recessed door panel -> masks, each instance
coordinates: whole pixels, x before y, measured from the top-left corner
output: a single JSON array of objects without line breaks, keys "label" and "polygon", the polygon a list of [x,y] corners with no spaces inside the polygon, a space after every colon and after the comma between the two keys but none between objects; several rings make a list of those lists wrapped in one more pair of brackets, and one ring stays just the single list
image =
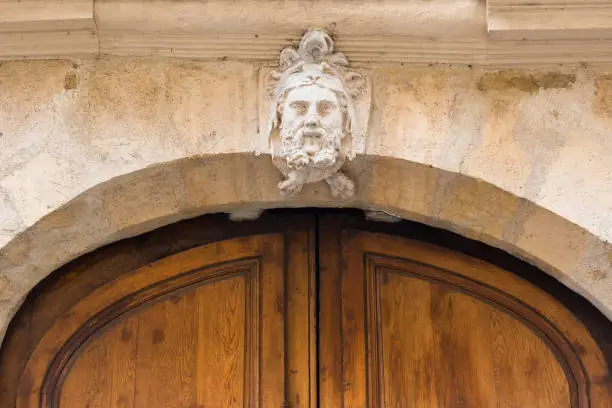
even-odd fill
[{"label": "recessed door panel", "polygon": [[366,332],[378,351],[372,358],[378,399],[380,406],[397,407],[529,407],[533,408],[570,407],[570,388],[564,370],[547,344],[522,322],[510,314],[492,305],[444,284],[420,279],[403,271],[380,268],[370,272],[374,274],[371,298],[374,310]]},{"label": "recessed door panel", "polygon": [[243,406],[250,387],[245,384],[245,362],[255,357],[248,352],[254,349],[245,344],[246,334],[256,328],[248,327],[246,297],[245,273],[210,282],[188,292],[169,296],[164,300],[143,308],[133,315],[121,319],[88,343],[77,356],[59,390],[59,406],[74,407],[102,406],[111,407],[137,407],[157,406],[161,407],[224,406],[228,407]]}]

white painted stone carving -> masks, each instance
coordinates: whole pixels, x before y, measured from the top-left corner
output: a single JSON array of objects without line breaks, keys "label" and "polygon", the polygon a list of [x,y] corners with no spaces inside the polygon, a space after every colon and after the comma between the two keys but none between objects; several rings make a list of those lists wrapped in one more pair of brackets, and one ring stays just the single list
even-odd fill
[{"label": "white painted stone carving", "polygon": [[371,98],[368,77],[348,68],[349,62],[342,53],[334,52],[334,43],[330,35],[321,30],[312,30],[303,36],[298,49],[287,47],[280,53],[280,71],[274,70],[264,73],[262,85],[265,96],[263,104],[267,108],[266,135],[274,164],[286,178],[278,185],[284,195],[293,196],[300,192],[304,184],[326,180],[334,197],[346,198],[355,195],[355,183],[340,170],[346,160],[350,160],[365,150],[365,138]]}]

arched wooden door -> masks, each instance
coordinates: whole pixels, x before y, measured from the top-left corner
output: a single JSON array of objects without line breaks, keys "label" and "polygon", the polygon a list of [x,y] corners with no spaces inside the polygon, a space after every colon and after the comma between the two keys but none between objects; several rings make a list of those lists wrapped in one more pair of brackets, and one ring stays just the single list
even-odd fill
[{"label": "arched wooden door", "polygon": [[569,310],[543,290],[509,272],[458,252],[391,234],[349,216],[269,216],[255,222],[232,224],[217,217],[187,222],[97,251],[67,266],[32,295],[11,330],[2,351],[2,406],[23,408],[232,407],[447,407],[612,408],[610,377],[605,355],[586,329]]}]

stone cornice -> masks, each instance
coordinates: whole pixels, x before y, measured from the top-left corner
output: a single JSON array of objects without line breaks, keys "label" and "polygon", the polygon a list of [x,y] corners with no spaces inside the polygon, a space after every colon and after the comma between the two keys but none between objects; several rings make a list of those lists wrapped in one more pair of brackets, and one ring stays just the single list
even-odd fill
[{"label": "stone cornice", "polygon": [[612,63],[612,2],[608,0],[488,0],[486,6],[480,0],[439,0],[430,2],[385,0],[355,3],[344,0],[265,2],[251,0],[191,1],[187,2],[139,0],[0,0],[0,59],[58,58],[106,55],[150,56],[157,55],[183,58],[275,60],[280,49],[297,41],[308,27],[325,27],[335,35],[338,47],[355,63],[437,63],[487,65],[523,65],[569,63]]},{"label": "stone cornice", "polygon": [[94,55],[98,53],[98,38],[94,16],[94,0],[24,0],[20,1],[8,0],[0,0],[0,59],[43,58],[52,58],[81,55]]},{"label": "stone cornice", "polygon": [[487,14],[488,30],[491,38],[508,39],[541,39],[564,40],[579,39],[612,38],[612,0],[541,0],[537,1],[529,0],[488,0],[487,7]]},{"label": "stone cornice", "polygon": [[63,0],[47,1],[25,0],[21,1],[5,0],[0,0],[0,32],[29,32],[89,30],[95,29],[93,0]]}]

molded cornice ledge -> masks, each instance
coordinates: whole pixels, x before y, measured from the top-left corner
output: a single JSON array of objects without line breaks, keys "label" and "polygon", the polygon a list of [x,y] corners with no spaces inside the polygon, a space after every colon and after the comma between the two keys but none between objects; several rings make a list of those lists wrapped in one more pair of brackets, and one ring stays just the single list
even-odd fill
[{"label": "molded cornice ledge", "polygon": [[443,36],[468,42],[485,34],[485,9],[475,0],[442,0],[428,1],[366,0],[358,2],[351,0],[269,1],[247,0],[195,1],[104,0],[96,2],[96,15],[100,34],[102,54],[137,55],[157,55],[204,58],[228,58],[276,60],[281,49],[297,42],[308,28],[327,28],[335,37],[337,47],[347,54],[353,62],[367,62],[401,58],[416,58],[422,60],[422,56],[430,54],[426,49],[427,38]]},{"label": "molded cornice ledge", "polygon": [[556,39],[567,40],[583,38],[585,39],[612,38],[612,0],[488,0],[487,8],[488,24],[488,30],[492,39]]},{"label": "molded cornice ledge", "polygon": [[483,0],[367,0],[356,2],[351,0],[269,1],[247,0],[184,0],[0,0],[0,59],[49,58],[108,55],[149,56],[154,55],[201,59],[235,59],[269,61],[276,60],[282,47],[296,43],[307,29],[315,27],[326,28],[335,36],[337,46],[354,63],[440,63],[494,66],[595,62],[612,63],[612,0],[489,0],[486,6]]},{"label": "molded cornice ledge", "polygon": [[81,55],[90,55],[99,53],[99,47],[94,18],[94,0],[56,0],[52,1],[44,0],[0,0],[0,58],[5,59],[36,58],[52,58]]}]

